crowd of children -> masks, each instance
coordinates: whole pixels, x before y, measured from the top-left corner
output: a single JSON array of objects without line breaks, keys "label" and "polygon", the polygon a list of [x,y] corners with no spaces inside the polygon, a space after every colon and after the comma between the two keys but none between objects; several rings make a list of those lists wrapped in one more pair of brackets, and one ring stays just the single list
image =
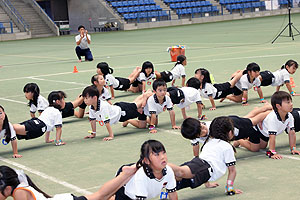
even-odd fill
[{"label": "crowd of children", "polygon": [[[96,137],[96,122],[102,123],[106,128],[109,135],[102,140],[113,140],[114,136],[111,125],[121,121],[124,127],[130,124],[138,128],[148,128],[150,133],[157,133],[158,115],[166,110],[170,113],[171,129],[181,129],[182,136],[191,141],[195,158],[178,166],[168,162],[165,146],[157,140],[149,140],[142,143],[140,158],[136,164],[129,166],[125,165],[120,168],[116,177],[102,186],[98,192],[90,195],[78,197],[71,194],[61,194],[51,197],[37,187],[25,173],[5,166],[0,166],[0,200],[11,196],[15,199],[53,199],[80,200],[111,199],[122,200],[131,199],[168,198],[174,200],[178,199],[177,190],[189,187],[193,189],[203,184],[207,187],[217,187],[218,183],[210,182],[218,179],[228,171],[228,176],[225,188],[228,195],[241,194],[241,190],[233,188],[236,172],[235,148],[241,146],[251,151],[258,151],[269,146],[266,154],[269,158],[278,159],[283,158],[275,150],[276,136],[284,131],[288,132],[290,150],[292,154],[300,154],[296,147],[296,137],[295,133],[299,131],[300,108],[293,108],[292,97],[297,95],[290,85],[290,75],[296,72],[298,65],[296,61],[290,60],[279,70],[273,73],[269,71],[260,71],[259,65],[255,63],[248,64],[245,70],[237,71],[227,83],[212,83],[209,71],[203,68],[195,69],[195,77],[186,78],[185,67],[187,63],[187,58],[180,54],[174,67],[169,71],[158,72],[154,70],[154,65],[149,61],[144,62],[141,67],[136,67],[128,78],[116,77],[112,76],[113,70],[105,61],[96,65],[97,73],[91,77],[91,85],[84,88],[83,92],[72,102],[65,102],[66,94],[62,91],[52,91],[48,96],[47,101],[40,93],[40,89],[36,83],[29,83],[25,85],[23,91],[30,107],[30,119],[18,124],[10,123],[3,107],[0,104],[0,137],[7,143],[11,142],[14,158],[23,157],[18,153],[17,140],[23,139],[27,140],[37,138],[45,134],[45,143],[53,143],[57,146],[66,144],[62,140],[62,134],[63,118],[73,116],[80,118],[84,115],[86,106],[89,106],[88,113],[92,131],[84,139],[91,139]],[[204,106],[201,97],[209,99],[212,105],[209,110],[216,110],[215,99],[226,99],[236,102],[240,102],[244,106],[248,106],[248,90],[254,86],[257,91],[261,102],[266,104],[262,107],[256,108],[243,117],[233,115],[217,117],[211,121],[199,121],[207,118],[202,114]],[[76,53],[80,62],[82,54],[86,56],[86,60],[93,60],[89,49],[90,37],[83,27],[78,27],[80,35],[76,37],[77,46]],[[121,90],[142,93],[132,102],[121,102],[111,103],[115,96],[114,90]],[[261,87],[270,85],[276,86],[276,92],[271,96],[271,105],[265,101]],[[181,109],[183,121],[181,126],[176,126],[174,104]],[[187,117],[186,110],[194,102],[197,107],[197,118]],[[55,127],[57,136],[54,141],[50,139],[49,134]],[[290,93],[279,90],[284,83]],[[174,82],[181,78],[181,87],[176,87]],[[146,85],[152,85],[152,90],[146,90]],[[167,82],[171,82],[172,87],[167,87]],[[199,142],[203,144],[200,150]],[[234,140],[233,145],[229,142]]]}]

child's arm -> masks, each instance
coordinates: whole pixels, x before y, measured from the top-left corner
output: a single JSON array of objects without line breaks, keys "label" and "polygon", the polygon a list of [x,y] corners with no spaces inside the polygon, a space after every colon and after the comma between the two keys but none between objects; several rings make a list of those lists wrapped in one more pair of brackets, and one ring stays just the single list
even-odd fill
[{"label": "child's arm", "polygon": [[281,86],[276,86],[276,92],[279,91]]},{"label": "child's arm", "polygon": [[88,36],[88,32],[87,29],[85,33],[88,44],[92,43],[91,42]]},{"label": "child's arm", "polygon": [[56,128],[56,141],[55,142],[57,146],[64,145],[65,143],[66,142],[62,142],[61,137],[62,132],[62,128],[63,127],[59,126],[57,127]]},{"label": "child's arm", "polygon": [[30,112],[30,114],[31,118],[35,118],[35,113]]},{"label": "child's arm", "polygon": [[199,149],[200,151],[199,142],[197,145],[193,145],[193,153],[195,157],[199,157]]},{"label": "child's arm", "polygon": [[178,200],[178,196],[176,190],[175,192],[169,193],[169,199],[172,200]]},{"label": "child's arm", "polygon": [[300,156],[300,151],[296,150],[296,137],[295,130],[290,130],[288,134],[289,135],[289,139],[290,149],[292,154],[299,154]]},{"label": "child's arm", "polygon": [[288,82],[285,83],[287,88],[289,92],[292,96],[300,96],[300,94],[296,94],[293,90],[290,83]]},{"label": "child's arm", "polygon": [[171,84],[174,88],[175,87],[175,83],[176,79],[174,79],[175,80],[172,80]]},{"label": "child's arm", "polygon": [[186,112],[185,108],[182,108],[181,110],[183,118],[184,119],[188,118],[186,114]]},{"label": "child's arm", "polygon": [[146,81],[142,81],[142,91],[143,93],[146,92]]},{"label": "child's arm", "polygon": [[109,134],[109,137],[106,137],[102,140],[106,141],[109,141],[114,139],[114,135],[110,124],[109,122],[107,123],[105,123],[105,125]]},{"label": "child's arm", "polygon": [[107,100],[108,103],[112,105],[113,105],[111,101],[112,100]]},{"label": "child's arm", "polygon": [[84,137],[84,139],[93,138],[97,137],[96,136],[96,119],[92,120],[90,120],[91,127],[92,131],[90,134],[90,135]]},{"label": "child's arm", "polygon": [[184,87],[185,86],[185,82],[186,78],[185,76],[182,76],[182,87]]},{"label": "child's arm", "polygon": [[265,99],[264,101],[263,93],[261,87],[258,87],[257,90],[258,96],[259,94],[260,101],[261,103],[265,103],[266,101]]},{"label": "child's arm", "polygon": [[156,114],[151,114],[149,128],[149,133],[157,133],[157,131],[155,127],[156,119],[157,119]]},{"label": "child's arm", "polygon": [[50,140],[50,131],[47,131],[45,134],[45,141],[46,143],[50,143],[54,142],[54,140]]},{"label": "child's arm", "polygon": [[115,98],[113,85],[110,85],[112,86],[108,86],[110,87],[111,95],[111,99],[114,99]]},{"label": "child's arm", "polygon": [[[274,155],[271,155],[271,158],[274,159],[282,159],[282,156],[276,153],[278,152],[275,151],[276,135],[269,135],[269,151]],[[268,151],[267,152],[268,154]]]},{"label": "child's arm", "polygon": [[171,110],[169,111],[171,123],[172,125],[172,129],[180,129],[180,127],[178,126],[176,126],[175,118],[175,114],[174,110]]},{"label": "child's arm", "polygon": [[212,96],[209,96],[209,100],[210,100],[212,107],[208,110],[216,110],[216,108],[214,100]]},{"label": "child's arm", "polygon": [[17,144],[17,140],[16,139],[12,141],[11,142],[13,153],[13,158],[21,158],[22,156],[23,155],[19,155],[18,152]]},{"label": "child's arm", "polygon": [[248,106],[249,105],[248,102],[248,91],[247,90],[243,90],[242,99],[242,105],[244,106]]},{"label": "child's arm", "polygon": [[242,192],[242,191],[238,189],[234,190],[233,185],[236,175],[236,169],[235,165],[233,165],[228,167],[228,174],[227,183],[225,188],[228,195],[241,194]]}]

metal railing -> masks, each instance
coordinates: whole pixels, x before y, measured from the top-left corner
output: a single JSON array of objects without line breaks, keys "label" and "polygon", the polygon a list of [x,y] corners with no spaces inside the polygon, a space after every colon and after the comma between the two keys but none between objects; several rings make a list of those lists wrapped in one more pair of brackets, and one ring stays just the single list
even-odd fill
[{"label": "metal railing", "polygon": [[30,30],[30,26],[24,19],[20,14],[15,8],[9,0],[3,0],[4,6],[10,11],[13,16],[15,16],[15,17],[18,22],[19,23],[24,27],[24,31],[28,31]]},{"label": "metal railing", "polygon": [[7,33],[6,26],[5,28],[4,24],[9,24],[9,26],[11,30],[10,34],[11,33],[13,33],[13,25],[12,21],[0,21],[0,34],[6,34]]}]

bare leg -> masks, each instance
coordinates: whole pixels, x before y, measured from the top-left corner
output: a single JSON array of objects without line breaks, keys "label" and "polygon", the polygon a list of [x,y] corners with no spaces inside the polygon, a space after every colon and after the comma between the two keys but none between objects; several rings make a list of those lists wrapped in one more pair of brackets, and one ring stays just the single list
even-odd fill
[{"label": "bare leg", "polygon": [[271,111],[265,111],[267,112],[263,112],[251,118],[249,118],[252,122],[253,126],[254,126],[263,121],[265,118]]},{"label": "bare leg", "polygon": [[130,124],[135,127],[138,128],[146,128],[146,126],[147,122],[144,120],[137,120],[131,119],[129,120],[128,120],[124,122],[123,121],[123,125],[122,123],[123,127],[125,127],[129,124]]},{"label": "bare leg", "polygon": [[255,108],[251,111],[245,116],[243,117],[248,118],[252,118],[256,116],[261,113],[268,111],[271,111],[272,109],[272,108],[271,104],[267,103],[265,103],[264,106],[260,107],[257,107]]},{"label": "bare leg", "polygon": [[45,141],[46,143],[50,143],[54,142],[54,140],[50,140],[50,131],[47,131],[45,134]]},{"label": "bare leg", "polygon": [[122,171],[118,176],[111,180],[107,182],[96,192],[90,195],[86,195],[85,197],[89,200],[99,200],[99,199],[103,200],[107,200],[111,198],[118,190],[120,188],[127,183],[134,174],[136,171],[136,166],[134,165],[130,166],[124,166],[122,169]]},{"label": "bare leg", "polygon": [[130,81],[130,83],[133,83],[139,75],[139,74],[141,71],[141,67],[136,67],[133,71],[129,76],[128,78]]},{"label": "bare leg", "polygon": [[138,96],[134,101],[134,102],[137,106],[137,108],[142,108],[146,106],[147,101],[149,97],[153,95],[153,93],[150,89],[148,90],[144,93],[143,94]]},{"label": "bare leg", "polygon": [[156,79],[160,79],[161,77],[161,76],[160,72],[155,71],[155,73]]},{"label": "bare leg", "polygon": [[83,118],[83,117],[85,113],[85,109],[79,108],[78,112],[74,112],[74,115],[79,118]]},{"label": "bare leg", "polygon": [[242,76],[243,75],[243,71],[238,71],[233,74],[235,75],[231,77],[234,77],[228,82],[231,84],[231,88],[233,88],[238,81]]},{"label": "bare leg", "polygon": [[134,93],[136,93],[140,92],[139,87],[133,87],[131,84],[131,87],[127,90],[132,92]]},{"label": "bare leg", "polygon": [[236,142],[238,142],[240,146],[244,147],[249,150],[253,152],[255,152],[259,151],[260,147],[260,144],[255,144],[249,141],[249,140],[242,139],[237,141],[236,141],[234,146],[238,145],[237,144]]},{"label": "bare leg", "polygon": [[75,100],[72,102],[74,109],[76,108],[83,103],[83,99],[84,100],[82,96],[80,97],[79,97]]},{"label": "bare leg", "polygon": [[233,95],[229,95],[225,98],[228,99],[234,102],[238,103],[242,102],[242,94],[238,96]]},{"label": "bare leg", "polygon": [[26,135],[26,133],[25,126],[20,124],[13,124],[13,127],[16,132],[16,134],[21,135]]}]

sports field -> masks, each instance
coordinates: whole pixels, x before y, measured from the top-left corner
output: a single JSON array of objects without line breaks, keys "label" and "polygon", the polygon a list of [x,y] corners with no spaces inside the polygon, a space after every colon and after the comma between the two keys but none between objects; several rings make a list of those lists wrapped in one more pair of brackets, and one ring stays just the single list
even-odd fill
[{"label": "sports field", "polygon": [[[10,122],[17,123],[24,121],[30,118],[28,103],[24,96],[23,88],[26,83],[35,82],[40,86],[42,96],[46,97],[52,90],[64,90],[68,96],[67,101],[72,101],[80,94],[85,86],[89,85],[91,76],[95,74],[97,63],[105,61],[113,68],[115,76],[127,77],[136,66],[140,66],[146,60],[153,62],[157,71],[170,70],[175,63],[170,62],[170,56],[166,50],[170,46],[179,44],[187,46],[186,54],[188,63],[186,67],[187,77],[193,76],[195,69],[202,67],[207,68],[213,75],[217,84],[228,81],[232,73],[239,69],[244,69],[248,63],[255,62],[259,64],[262,70],[276,71],[288,60],[293,59],[300,62],[300,37],[295,37],[295,41],[281,37],[272,45],[271,41],[288,22],[284,16],[272,17],[215,23],[143,30],[92,34],[91,50],[95,59],[91,62],[77,63],[75,52],[75,43],[74,36],[68,36],[5,42],[0,42],[0,104],[4,106]],[[59,193],[71,192],[77,195],[87,194],[95,191],[104,183],[113,178],[118,168],[124,164],[138,161],[140,146],[145,140],[154,139],[161,141],[166,146],[169,162],[180,164],[193,158],[192,147],[189,141],[183,139],[179,131],[171,130],[169,115],[166,111],[159,116],[158,134],[149,134],[147,130],[137,129],[130,126],[123,128],[121,124],[113,125],[115,140],[107,142],[101,140],[108,135],[106,128],[97,124],[97,138],[90,140],[83,139],[91,128],[87,117],[80,119],[71,117],[64,120],[62,138],[68,144],[59,147],[44,143],[44,137],[27,141],[18,141],[19,154],[24,156],[20,159],[11,159],[12,151],[10,145],[5,146],[0,143],[0,165],[6,165],[16,168],[22,168],[34,181],[41,188],[51,195]],[[237,175],[234,186],[244,191],[242,195],[228,197],[223,193],[227,175],[223,176],[218,182],[220,186],[214,189],[206,189],[202,187],[193,190],[185,189],[178,192],[179,199],[191,200],[206,199],[299,199],[300,171],[300,157],[289,153],[288,136],[284,133],[277,137],[276,146],[276,151],[284,156],[283,160],[274,160],[266,158],[264,152],[253,153],[241,148],[237,149]],[[222,103],[216,102],[217,110],[213,111],[208,110],[211,106],[208,100],[203,100],[206,106],[203,112],[210,120],[217,116],[233,114],[241,116],[245,115],[253,108],[260,105],[257,93],[252,90],[249,93],[249,106],[245,107],[239,104],[226,101]],[[137,94],[116,91],[116,98],[113,102],[134,100]],[[275,87],[263,87],[264,96],[268,101],[275,90]],[[293,76],[296,86],[295,91],[300,93],[299,71]],[[187,114],[192,117],[197,117],[196,105],[192,105]],[[300,14],[294,14],[293,19],[294,25],[300,29]],[[182,119],[180,110],[175,108],[177,125],[181,125]],[[293,97],[294,107],[300,107],[300,97]],[[72,73],[75,65],[80,73]],[[296,141],[300,148],[300,135]],[[56,136],[53,131],[51,137]]]}]

